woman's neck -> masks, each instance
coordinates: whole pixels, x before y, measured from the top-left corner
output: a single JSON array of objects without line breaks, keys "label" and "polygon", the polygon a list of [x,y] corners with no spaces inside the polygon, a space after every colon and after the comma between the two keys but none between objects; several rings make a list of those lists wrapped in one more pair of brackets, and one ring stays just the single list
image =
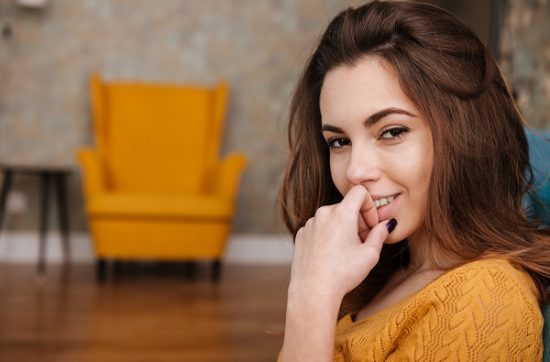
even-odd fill
[{"label": "woman's neck", "polygon": [[447,256],[446,256],[434,247],[436,244],[426,235],[417,234],[408,239],[408,246],[410,261],[407,270],[413,273],[427,271],[440,270],[444,270],[449,268],[456,264]]}]

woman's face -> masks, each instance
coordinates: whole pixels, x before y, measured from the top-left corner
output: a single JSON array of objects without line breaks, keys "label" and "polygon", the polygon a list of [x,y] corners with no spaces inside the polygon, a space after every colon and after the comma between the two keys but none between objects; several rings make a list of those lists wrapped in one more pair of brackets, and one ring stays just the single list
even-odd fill
[{"label": "woman's face", "polygon": [[411,101],[404,94],[392,66],[377,57],[366,57],[356,62],[353,66],[343,65],[336,67],[327,74],[321,91],[320,104],[322,119],[322,133],[330,149],[330,167],[333,182],[341,194],[345,195],[352,186],[360,184],[366,187],[375,202],[380,221],[395,218],[398,222],[397,228],[390,235],[387,243],[398,242],[412,235],[420,227],[426,207],[429,183],[433,162],[433,144],[430,128]]}]

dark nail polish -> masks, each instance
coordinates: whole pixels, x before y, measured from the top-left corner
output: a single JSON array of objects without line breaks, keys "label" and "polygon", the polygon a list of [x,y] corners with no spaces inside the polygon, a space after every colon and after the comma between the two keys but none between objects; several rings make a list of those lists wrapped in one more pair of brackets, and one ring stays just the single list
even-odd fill
[{"label": "dark nail polish", "polygon": [[397,220],[394,218],[390,219],[386,225],[388,232],[390,233],[394,230],[397,225]]}]

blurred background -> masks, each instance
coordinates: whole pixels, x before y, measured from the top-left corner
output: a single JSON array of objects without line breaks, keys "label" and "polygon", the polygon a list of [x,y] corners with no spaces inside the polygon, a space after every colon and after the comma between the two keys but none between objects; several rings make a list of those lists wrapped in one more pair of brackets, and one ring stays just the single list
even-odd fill
[{"label": "blurred background", "polygon": [[[347,0],[0,0],[0,169],[15,168],[0,219],[0,361],[165,361],[273,361],[282,342],[286,288],[292,251],[291,241],[276,213],[277,194],[287,155],[286,130],[289,100],[304,63],[330,19],[344,8],[364,2]],[[220,146],[221,156],[238,150],[249,160],[237,190],[227,247],[223,250],[221,280],[215,282],[208,277],[210,266],[184,260],[180,263],[166,262],[159,266],[146,258],[143,263],[116,263],[106,283],[98,283],[94,263],[97,259],[85,211],[85,198],[82,188],[83,175],[75,157],[78,147],[95,145],[89,78],[94,71],[106,81],[148,82],[212,87],[221,79],[227,82],[229,95]],[[543,0],[432,0],[435,4],[450,10],[475,29],[496,56],[526,119],[537,129],[550,130],[550,2]],[[43,180],[28,169],[63,170],[65,198],[56,197],[52,189],[48,210],[44,210]],[[70,254],[64,256],[56,206],[67,204]],[[36,272],[42,219],[50,226],[44,232],[46,270]]]}]

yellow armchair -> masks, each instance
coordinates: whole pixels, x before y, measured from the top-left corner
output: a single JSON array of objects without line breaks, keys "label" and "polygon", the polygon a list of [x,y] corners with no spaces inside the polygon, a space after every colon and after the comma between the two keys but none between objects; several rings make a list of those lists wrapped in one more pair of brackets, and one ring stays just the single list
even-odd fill
[{"label": "yellow armchair", "polygon": [[221,262],[235,209],[235,201],[242,172],[246,165],[246,158],[241,154],[231,154],[220,160],[218,155],[228,94],[226,83],[219,83],[213,88],[122,82],[106,83],[97,75],[91,75],[91,100],[95,139],[95,148],[79,148],[77,157],[83,172],[83,184],[87,217],[97,260],[98,280],[106,279],[108,260],[158,259],[163,260],[195,260],[204,259],[214,261],[213,278],[219,280]]}]

